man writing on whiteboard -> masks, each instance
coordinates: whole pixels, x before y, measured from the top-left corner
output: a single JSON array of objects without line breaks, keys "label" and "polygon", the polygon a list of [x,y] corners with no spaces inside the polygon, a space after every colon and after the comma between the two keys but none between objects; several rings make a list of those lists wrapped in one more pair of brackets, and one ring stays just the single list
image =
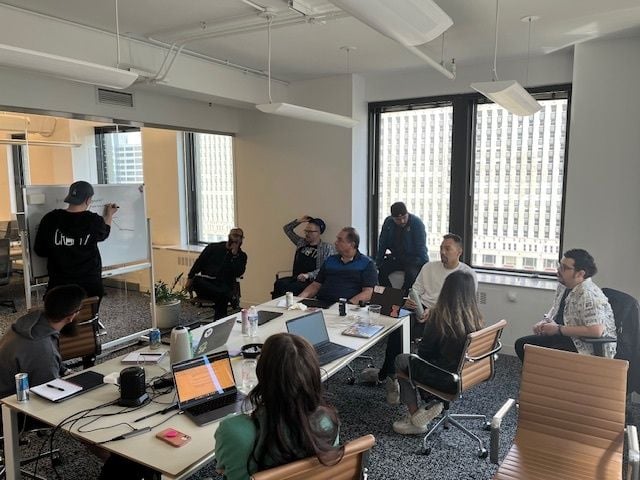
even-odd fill
[{"label": "man writing on whiteboard", "polygon": [[119,207],[115,204],[105,204],[103,216],[89,211],[94,193],[93,187],[88,182],[79,181],[72,184],[64,200],[68,205],[68,209],[56,209],[46,214],[42,219],[38,227],[34,244],[34,249],[37,255],[47,258],[47,267],[49,278],[47,290],[60,285],[73,284],[81,285],[89,297],[96,296],[101,298],[104,294],[102,279],[102,262],[97,243],[103,241],[109,236],[113,216]]}]

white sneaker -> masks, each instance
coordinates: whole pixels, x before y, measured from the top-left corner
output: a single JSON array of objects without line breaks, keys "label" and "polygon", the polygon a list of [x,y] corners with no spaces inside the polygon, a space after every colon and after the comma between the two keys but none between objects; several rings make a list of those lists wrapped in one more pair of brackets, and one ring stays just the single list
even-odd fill
[{"label": "white sneaker", "polygon": [[408,414],[400,420],[393,422],[393,429],[396,433],[404,435],[410,435],[417,434],[426,433],[428,427],[421,427],[415,426],[412,422],[412,415]]},{"label": "white sneaker", "polygon": [[443,405],[440,401],[426,407],[420,408],[411,416],[411,420],[412,424],[418,428],[422,428],[426,429],[429,423],[435,418],[439,416],[443,409]]},{"label": "white sneaker", "polygon": [[379,368],[366,368],[361,372],[360,377],[361,381],[367,383],[372,383],[376,384],[380,382],[378,374],[379,374]]},{"label": "white sneaker", "polygon": [[389,377],[387,377],[385,381],[386,399],[387,403],[391,405],[396,405],[400,403],[400,389],[399,384],[397,379]]}]

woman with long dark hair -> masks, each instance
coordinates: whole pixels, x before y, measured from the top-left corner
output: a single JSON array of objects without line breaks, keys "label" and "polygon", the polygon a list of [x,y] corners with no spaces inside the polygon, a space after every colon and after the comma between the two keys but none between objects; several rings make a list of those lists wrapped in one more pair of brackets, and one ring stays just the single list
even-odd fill
[{"label": "woman with long dark hair", "polygon": [[[457,370],[465,344],[467,335],[482,328],[482,317],[477,307],[474,277],[462,271],[456,271],[447,276],[444,283],[435,306],[430,309],[421,343],[418,349],[418,356],[432,364],[451,372]],[[440,414],[443,408],[442,403],[433,397],[425,396],[426,405],[420,409],[418,392],[408,380],[399,377],[401,402],[407,406],[408,414],[402,419],[393,423],[394,431],[401,434],[414,434],[427,432],[428,423]],[[457,388],[451,377],[406,354],[396,356],[396,372],[411,376],[415,381],[432,386],[442,391],[454,393]]]},{"label": "woman with long dark hair", "polygon": [[342,459],[343,449],[338,446],[339,422],[336,410],[324,401],[319,362],[313,348],[304,338],[286,333],[281,333],[269,337],[264,344],[256,369],[258,384],[249,394],[247,401],[252,410],[250,414],[237,415],[223,420],[215,434],[217,470],[225,475],[227,480],[247,480],[252,473],[314,455],[324,464],[331,465]]}]

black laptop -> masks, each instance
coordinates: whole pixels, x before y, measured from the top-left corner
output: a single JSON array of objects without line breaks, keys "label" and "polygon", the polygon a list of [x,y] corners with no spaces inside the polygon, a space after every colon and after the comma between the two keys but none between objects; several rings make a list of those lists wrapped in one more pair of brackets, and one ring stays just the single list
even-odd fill
[{"label": "black laptop", "polygon": [[318,356],[320,365],[323,366],[354,351],[352,348],[330,342],[322,310],[318,310],[286,322],[287,331],[292,334],[298,335],[309,341],[314,347]]},{"label": "black laptop", "polygon": [[264,310],[259,310],[258,313],[258,325],[262,325],[282,315],[282,312],[276,312]]},{"label": "black laptop", "polygon": [[241,404],[245,397],[237,388],[228,351],[222,351],[205,355],[173,364],[172,371],[175,383],[179,408],[187,414],[197,425],[202,426],[220,419],[230,414],[239,413],[241,409]]},{"label": "black laptop", "polygon": [[409,313],[410,312],[401,313],[402,307],[404,304],[404,298],[402,290],[390,287],[379,286],[375,286],[372,296],[370,300],[370,304],[376,304],[381,306],[381,314],[395,318]]}]

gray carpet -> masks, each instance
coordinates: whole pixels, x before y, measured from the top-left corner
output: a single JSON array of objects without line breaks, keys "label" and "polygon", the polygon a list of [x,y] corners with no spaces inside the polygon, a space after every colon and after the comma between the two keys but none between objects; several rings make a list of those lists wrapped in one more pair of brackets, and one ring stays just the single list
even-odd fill
[{"label": "gray carpet", "polygon": [[[490,479],[497,468],[486,459],[476,458],[476,444],[454,428],[442,432],[430,444],[433,450],[429,456],[420,455],[422,436],[403,436],[395,434],[391,427],[393,421],[401,417],[404,407],[386,405],[384,387],[364,384],[348,385],[346,381],[350,374],[344,369],[326,383],[330,402],[338,409],[342,423],[341,440],[346,441],[371,432],[376,438],[376,445],[371,454],[369,476],[371,480],[416,478],[437,480]],[[475,388],[452,406],[452,412],[494,414],[507,399],[517,397],[520,375],[520,363],[516,358],[502,355],[498,361],[496,378]],[[108,288],[101,309],[100,315],[108,330],[107,340],[138,331],[149,325],[148,297],[137,293]],[[97,478],[101,463],[81,445],[66,435],[59,435],[57,443],[61,449],[64,462],[58,469],[61,479],[82,480]],[[515,432],[515,413],[510,413],[503,425],[503,435],[501,441],[501,457],[508,450]],[[488,450],[489,432],[483,430],[480,422],[466,421],[474,432],[486,441],[485,446]],[[0,334],[21,314],[0,314]],[[194,480],[210,477],[219,480],[212,466],[208,466],[189,479]],[[56,478],[47,460],[39,464],[38,472],[51,478]],[[186,321],[196,318],[200,310],[187,304],[183,312]],[[384,344],[371,349],[375,364],[380,364],[384,353]],[[25,453],[37,450],[43,441],[31,434],[32,445],[24,448]],[[20,307],[24,310],[24,299],[20,298],[19,285],[15,290]],[[638,408],[634,406],[630,420],[637,424]],[[359,361],[356,369],[364,368],[367,362]]]}]

